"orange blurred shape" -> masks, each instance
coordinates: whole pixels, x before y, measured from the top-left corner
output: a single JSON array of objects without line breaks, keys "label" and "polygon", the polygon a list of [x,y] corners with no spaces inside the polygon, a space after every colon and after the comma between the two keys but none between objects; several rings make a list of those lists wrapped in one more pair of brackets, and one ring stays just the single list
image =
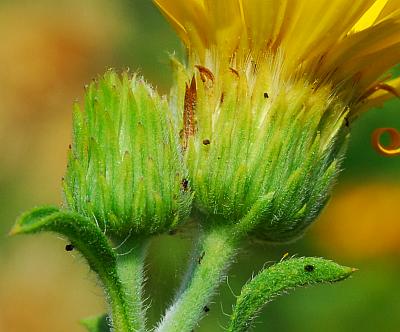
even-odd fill
[{"label": "orange blurred shape", "polygon": [[388,255],[400,255],[400,220],[399,215],[400,183],[373,182],[362,184],[349,184],[338,191],[314,228],[312,233],[317,239],[318,245],[335,257],[342,256],[354,258],[363,258],[380,257]]},{"label": "orange blurred shape", "polygon": [[[376,151],[380,154],[384,156],[400,156],[400,133],[397,129],[393,128],[378,128],[373,132],[372,137],[372,145]],[[388,134],[390,137],[390,144],[386,146],[382,145],[381,138],[384,134]]]}]

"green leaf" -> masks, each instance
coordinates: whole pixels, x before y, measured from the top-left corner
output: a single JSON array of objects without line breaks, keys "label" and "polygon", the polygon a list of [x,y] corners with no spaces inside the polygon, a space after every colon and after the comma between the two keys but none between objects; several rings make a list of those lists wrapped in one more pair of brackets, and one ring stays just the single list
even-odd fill
[{"label": "green leaf", "polygon": [[343,280],[350,276],[356,269],[341,266],[331,261],[319,258],[293,258],[278,263],[270,267],[263,270],[243,287],[241,293],[238,298],[231,317],[230,325],[228,329],[229,332],[240,332],[249,330],[253,321],[265,304],[271,301],[276,297],[294,288],[322,283],[330,283]]},{"label": "green leaf", "polygon": [[107,320],[108,319],[106,314],[98,316],[96,316],[83,319],[79,322],[89,331],[87,332],[110,332],[111,330],[109,324]]},{"label": "green leaf", "polygon": [[24,234],[32,234],[46,231],[58,233],[68,238],[76,249],[79,250],[86,259],[92,269],[100,276],[105,273],[104,268],[108,266],[115,266],[116,256],[106,237],[98,227],[88,219],[75,213],[60,210],[58,207],[39,207],[23,214],[19,218],[10,233],[11,235]]},{"label": "green leaf", "polygon": [[108,239],[97,225],[87,218],[75,213],[61,210],[55,207],[39,207],[23,214],[17,221],[10,233],[11,235],[24,234],[32,234],[46,231],[58,233],[68,238],[76,249],[80,252],[87,261],[92,270],[96,273],[102,282],[105,289],[110,306],[112,310],[112,320],[114,328],[120,332],[128,332],[135,330],[134,326],[139,317],[131,317],[130,304],[126,291],[126,287],[120,279],[117,266],[117,255],[110,245]]}]

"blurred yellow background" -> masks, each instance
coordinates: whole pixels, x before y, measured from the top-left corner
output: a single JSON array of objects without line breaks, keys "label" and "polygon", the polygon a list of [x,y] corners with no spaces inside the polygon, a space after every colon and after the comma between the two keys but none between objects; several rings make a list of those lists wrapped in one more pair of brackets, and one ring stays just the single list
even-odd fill
[{"label": "blurred yellow background", "polygon": [[[2,0],[0,7],[0,332],[59,332],[84,331],[78,324],[78,319],[105,311],[102,293],[95,279],[76,252],[65,253],[65,240],[53,235],[9,238],[7,233],[18,214],[35,205],[61,203],[60,180],[64,172],[66,152],[70,139],[72,101],[83,98],[83,85],[110,67],[121,69],[128,67],[141,73],[162,92],[167,92],[171,80],[167,54],[174,51],[182,54],[182,49],[172,30],[148,0],[85,0],[34,1]],[[385,158],[376,154],[370,146],[370,134],[377,127],[400,127],[400,101],[393,100],[382,109],[373,110],[364,116],[354,125],[349,154],[344,163],[345,167],[330,204],[314,227],[298,243],[271,247],[253,242],[244,249],[233,268],[228,284],[222,285],[220,294],[210,306],[211,311],[197,331],[222,331],[227,319],[223,312],[229,313],[236,294],[247,279],[265,263],[278,260],[286,253],[302,255],[323,256],[361,269],[352,279],[339,284],[298,291],[267,306],[254,331],[398,331],[400,324],[400,221],[399,215],[400,193],[400,158]],[[148,303],[153,305],[149,311],[149,324],[154,324],[170,300],[184,270],[191,242],[189,238],[162,236],[153,240],[147,266],[149,278],[147,289]]]}]

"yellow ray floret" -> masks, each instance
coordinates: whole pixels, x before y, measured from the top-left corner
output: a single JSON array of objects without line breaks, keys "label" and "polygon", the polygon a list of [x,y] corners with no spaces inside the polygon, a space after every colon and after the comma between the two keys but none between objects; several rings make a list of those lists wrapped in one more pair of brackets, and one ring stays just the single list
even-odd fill
[{"label": "yellow ray floret", "polygon": [[388,4],[388,0],[377,0],[371,7],[357,23],[352,30],[359,31],[363,30],[371,26],[378,20],[381,13],[383,14],[384,7],[385,9],[389,9],[385,6]]},{"label": "yellow ray floret", "polygon": [[283,70],[291,75],[300,67],[306,72],[316,75],[316,79],[327,78],[334,83],[340,83],[349,79],[360,81],[359,89],[367,89],[386,71],[400,61],[400,0],[285,0],[281,1],[269,0],[228,0],[224,1],[206,0],[154,0],[158,6],[176,29],[191,53],[195,53],[201,62],[205,62],[207,52],[215,51],[221,59],[232,60],[233,55],[239,62],[244,62],[251,55],[254,59],[265,53],[276,53],[279,48],[284,54]]}]

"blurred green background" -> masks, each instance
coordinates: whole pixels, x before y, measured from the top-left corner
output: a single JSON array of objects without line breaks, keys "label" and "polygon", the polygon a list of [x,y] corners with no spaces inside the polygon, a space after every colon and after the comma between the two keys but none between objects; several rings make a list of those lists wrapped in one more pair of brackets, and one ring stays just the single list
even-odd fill
[{"label": "blurred green background", "polygon": [[[35,205],[51,203],[60,204],[60,180],[64,172],[67,146],[70,142],[71,108],[73,100],[82,98],[84,84],[110,67],[138,70],[162,92],[168,91],[171,80],[167,54],[174,51],[182,54],[182,48],[172,30],[148,0],[85,0],[38,1],[2,0],[0,6],[0,285],[0,332],[59,332],[84,331],[77,323],[80,318],[105,311],[102,293],[95,279],[77,253],[65,253],[65,240],[51,235],[9,238],[7,233],[18,214]],[[222,331],[234,300],[234,294],[238,294],[243,283],[266,263],[279,260],[285,253],[328,257],[343,264],[360,268],[360,272],[348,281],[334,285],[299,290],[268,305],[258,320],[255,331],[372,331],[400,331],[400,222],[399,218],[400,188],[400,158],[385,158],[376,154],[370,146],[370,135],[375,128],[386,126],[400,128],[400,102],[395,100],[386,104],[384,109],[371,110],[354,125],[349,154],[345,161],[345,168],[329,206],[316,224],[304,238],[294,244],[274,247],[253,243],[244,248],[234,266],[228,282],[221,285],[220,294],[210,306],[211,311],[196,331]],[[189,236],[162,236],[154,239],[147,264],[148,282],[149,324],[154,324],[169,302],[183,273],[192,242]]]}]

